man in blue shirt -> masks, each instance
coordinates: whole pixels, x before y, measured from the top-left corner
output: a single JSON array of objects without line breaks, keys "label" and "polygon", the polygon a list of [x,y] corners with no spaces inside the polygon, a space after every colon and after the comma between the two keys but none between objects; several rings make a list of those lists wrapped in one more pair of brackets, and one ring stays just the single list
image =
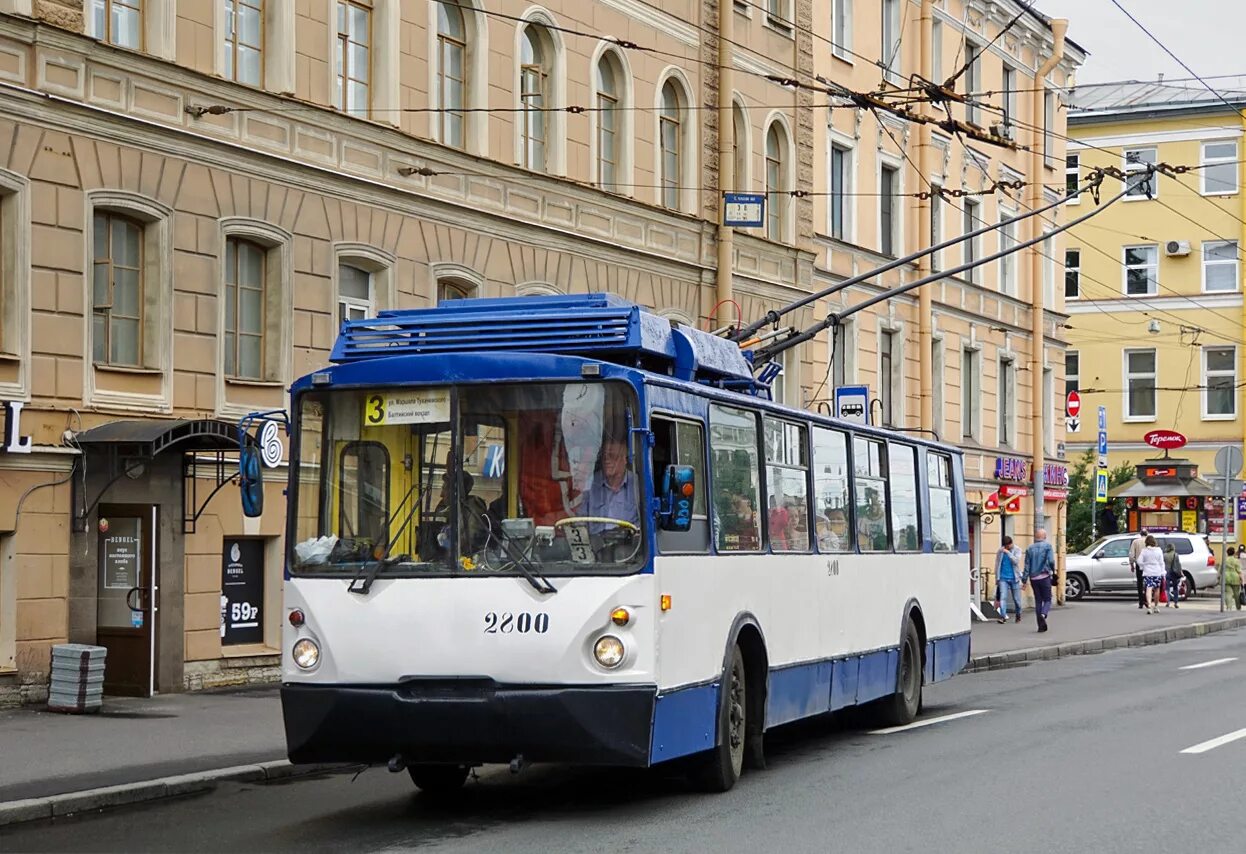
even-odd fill
[{"label": "man in blue shirt", "polygon": [[1021,568],[1022,554],[1021,550],[1013,544],[1012,536],[1004,536],[1001,547],[997,555],[995,574],[997,581],[996,607],[999,614],[998,623],[1007,623],[1007,599],[1011,597],[1016,622],[1021,622],[1020,588],[1019,573]]},{"label": "man in blue shirt", "polygon": [[1052,584],[1055,572],[1055,555],[1051,544],[1046,541],[1047,535],[1045,529],[1039,528],[1035,534],[1035,542],[1025,551],[1023,582],[1030,582],[1035,598],[1035,608],[1039,632],[1047,632],[1047,617],[1052,603]]},{"label": "man in blue shirt", "polygon": [[[639,526],[639,504],[636,477],[627,467],[627,446],[622,440],[608,439],[603,445],[601,457],[601,468],[585,496],[580,508],[580,513],[585,516],[613,519],[627,522]],[[617,526],[600,523],[590,523],[590,532],[595,534]]]}]

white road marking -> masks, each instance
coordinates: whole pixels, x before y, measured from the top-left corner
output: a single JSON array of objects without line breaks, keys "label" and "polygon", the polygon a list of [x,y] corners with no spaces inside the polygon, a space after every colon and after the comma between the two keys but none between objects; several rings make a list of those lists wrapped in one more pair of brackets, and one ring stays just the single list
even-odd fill
[{"label": "white road marking", "polygon": [[1235,657],[1227,657],[1191,665],[1180,667],[1179,670],[1192,670],[1205,668],[1239,660]]},{"label": "white road marking", "polygon": [[1221,746],[1246,737],[1246,727],[1210,740],[1195,745],[1180,751],[1183,754],[1199,754],[1207,752]]},{"label": "white road marking", "polygon": [[871,731],[869,734],[877,735],[901,732],[978,715],[984,714],[990,711],[986,709],[977,709],[920,720],[910,724]]}]

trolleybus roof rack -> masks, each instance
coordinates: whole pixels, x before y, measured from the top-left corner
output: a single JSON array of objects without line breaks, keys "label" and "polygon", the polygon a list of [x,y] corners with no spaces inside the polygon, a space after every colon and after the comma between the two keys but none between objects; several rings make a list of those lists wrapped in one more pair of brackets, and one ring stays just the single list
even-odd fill
[{"label": "trolleybus roof rack", "polygon": [[330,359],[337,364],[404,355],[443,355],[518,352],[581,356],[630,367],[639,367],[685,380],[734,388],[746,393],[767,394],[766,387],[754,379],[751,362],[735,343],[660,316],[611,294],[443,300],[435,308],[383,311],[374,318],[344,321]]}]

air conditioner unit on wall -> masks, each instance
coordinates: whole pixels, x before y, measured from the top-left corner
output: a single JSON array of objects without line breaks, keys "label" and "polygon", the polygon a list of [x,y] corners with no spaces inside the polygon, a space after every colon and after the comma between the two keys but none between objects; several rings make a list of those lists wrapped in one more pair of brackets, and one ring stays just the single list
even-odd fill
[{"label": "air conditioner unit on wall", "polygon": [[1172,257],[1179,257],[1188,256],[1191,251],[1189,241],[1184,241],[1173,240],[1165,242],[1165,255]]}]

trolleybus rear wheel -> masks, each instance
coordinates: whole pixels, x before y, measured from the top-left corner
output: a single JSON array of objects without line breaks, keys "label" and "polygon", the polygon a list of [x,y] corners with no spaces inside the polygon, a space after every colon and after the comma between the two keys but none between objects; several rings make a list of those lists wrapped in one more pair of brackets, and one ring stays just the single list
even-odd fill
[{"label": "trolleybus rear wheel", "polygon": [[718,721],[719,742],[714,749],[706,753],[693,774],[693,779],[699,788],[712,792],[724,792],[730,789],[739,778],[743,769],[747,731],[747,688],[745,664],[740,647],[734,646],[730,663],[724,674],[719,700]]},{"label": "trolleybus rear wheel", "polygon": [[913,624],[909,622],[900,651],[900,656],[897,692],[879,701],[879,710],[881,718],[888,726],[899,726],[913,722],[920,710],[922,703],[922,683],[923,679],[919,636]]}]

